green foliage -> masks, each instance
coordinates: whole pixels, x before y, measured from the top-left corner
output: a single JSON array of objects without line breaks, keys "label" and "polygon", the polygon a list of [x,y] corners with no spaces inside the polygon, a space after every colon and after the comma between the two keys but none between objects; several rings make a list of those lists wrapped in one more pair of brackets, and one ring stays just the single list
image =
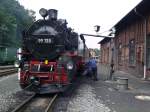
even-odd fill
[{"label": "green foliage", "polygon": [[99,56],[100,54],[100,50],[97,48],[94,49],[96,56]]},{"label": "green foliage", "polygon": [[25,10],[24,7],[19,4],[18,1],[14,0],[0,0],[0,45],[14,46],[18,46],[20,44],[21,38],[21,33],[26,26],[31,24],[35,19],[35,15],[34,17],[35,12],[31,10]]},{"label": "green foliage", "polygon": [[16,29],[15,31],[16,27],[16,21],[15,17],[12,16],[6,13],[5,11],[1,10],[0,11],[0,45],[5,45],[12,44],[15,39],[16,33]]},{"label": "green foliage", "polygon": [[99,56],[100,54],[100,50],[98,48],[94,48],[93,50],[93,48],[89,48],[89,50],[95,52],[95,56]]}]

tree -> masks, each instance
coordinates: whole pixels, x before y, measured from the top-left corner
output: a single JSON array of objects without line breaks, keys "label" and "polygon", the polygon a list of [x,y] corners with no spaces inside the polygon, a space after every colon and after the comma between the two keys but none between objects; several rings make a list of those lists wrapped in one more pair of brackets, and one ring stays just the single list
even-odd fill
[{"label": "tree", "polygon": [[100,54],[100,50],[97,48],[94,49],[96,56],[99,56]]},{"label": "tree", "polygon": [[7,45],[11,43],[12,44],[14,39],[15,39],[16,32],[15,28],[16,30],[16,22],[15,18],[5,12],[6,11],[0,10],[0,44],[3,45]]},{"label": "tree", "polygon": [[35,15],[34,17],[35,12],[31,10],[28,10],[24,9],[24,7],[20,5],[18,1],[14,0],[0,0],[0,44],[7,45],[12,45],[10,46],[19,45],[20,43],[20,42],[22,35],[21,37],[21,33],[25,28],[25,27],[29,25],[34,21],[35,21]]}]

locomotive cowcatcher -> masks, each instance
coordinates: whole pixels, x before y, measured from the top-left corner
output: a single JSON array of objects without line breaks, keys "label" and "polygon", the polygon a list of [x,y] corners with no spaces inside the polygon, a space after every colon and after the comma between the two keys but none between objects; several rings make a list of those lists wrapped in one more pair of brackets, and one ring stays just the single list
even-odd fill
[{"label": "locomotive cowcatcher", "polygon": [[29,87],[27,86],[31,86],[31,87],[30,91],[34,91],[41,94],[46,93],[64,92],[71,84],[78,73],[80,71],[81,71],[84,65],[85,46],[85,40],[83,37],[79,37],[77,33],[72,30],[71,28],[67,27],[67,23],[66,20],[61,19],[57,19],[57,10],[53,9],[47,10],[43,8],[39,10],[39,12],[43,18],[43,19],[38,20],[31,25],[30,27],[23,31],[22,36],[23,34],[23,40],[22,48],[18,50],[19,64],[18,62],[19,67],[18,72],[18,77],[20,81],[20,85],[23,89]]}]

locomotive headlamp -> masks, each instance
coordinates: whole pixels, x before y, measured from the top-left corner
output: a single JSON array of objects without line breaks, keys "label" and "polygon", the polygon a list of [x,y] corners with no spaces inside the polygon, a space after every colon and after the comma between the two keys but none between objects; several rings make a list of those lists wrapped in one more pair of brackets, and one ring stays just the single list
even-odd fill
[{"label": "locomotive headlamp", "polygon": [[48,60],[45,60],[44,63],[47,64],[48,64]]},{"label": "locomotive headlamp", "polygon": [[18,60],[14,62],[14,66],[17,68],[21,67],[20,66],[20,60],[19,62]]},{"label": "locomotive headlamp", "polygon": [[35,80],[35,78],[36,77],[32,76],[30,78],[31,81]]},{"label": "locomotive headlamp", "polygon": [[62,57],[59,57],[58,60],[61,61],[62,61]]},{"label": "locomotive headlamp", "polygon": [[39,10],[40,15],[45,18],[48,14],[48,11],[46,9],[42,8]]},{"label": "locomotive headlamp", "polygon": [[73,68],[73,63],[72,62],[68,62],[67,64],[67,68],[68,70],[72,70]]}]

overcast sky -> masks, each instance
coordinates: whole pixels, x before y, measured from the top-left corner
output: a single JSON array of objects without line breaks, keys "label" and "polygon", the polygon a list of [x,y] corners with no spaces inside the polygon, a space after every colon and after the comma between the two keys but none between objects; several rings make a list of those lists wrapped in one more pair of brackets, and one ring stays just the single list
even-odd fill
[{"label": "overcast sky", "polygon": [[[58,18],[66,19],[68,22],[68,26],[72,27],[73,29],[79,33],[85,33],[96,34],[94,31],[94,25],[99,25],[101,26],[101,30],[99,33],[109,30],[111,28],[123,17],[141,1],[142,0],[18,0],[24,7],[36,11],[37,20],[39,18],[41,18],[38,12],[40,8],[52,9],[57,9],[58,11]],[[99,48],[99,45],[97,44],[101,39],[102,38],[86,37],[86,43],[89,48]],[[104,35],[104,34],[105,33],[101,34]]]}]

